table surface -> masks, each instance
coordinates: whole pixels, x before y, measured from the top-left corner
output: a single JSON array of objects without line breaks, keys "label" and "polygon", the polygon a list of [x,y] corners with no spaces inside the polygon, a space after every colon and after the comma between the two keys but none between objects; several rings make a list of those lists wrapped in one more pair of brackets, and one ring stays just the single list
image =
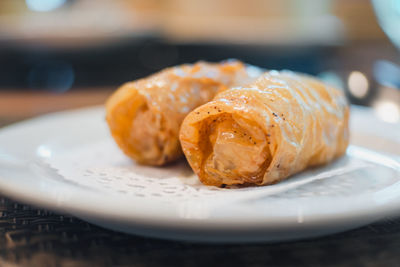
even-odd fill
[{"label": "table surface", "polygon": [[[400,266],[400,218],[386,218],[378,222],[355,230],[316,239],[270,244],[266,243],[250,244],[201,244],[152,239],[120,233],[105,229],[64,214],[57,214],[35,207],[16,202],[0,195],[0,266],[66,266],[70,267],[83,266],[262,266],[270,265],[279,266]],[[49,97],[54,110],[77,107],[85,104],[97,104],[103,102],[110,91],[103,91],[96,93],[91,92],[86,102],[82,100],[82,93],[65,97],[50,96],[24,95],[25,107],[14,108],[18,113],[2,113],[0,108],[0,127],[14,121],[51,111],[40,109],[43,105],[43,98]],[[0,107],[8,102],[9,109],[3,109],[8,111],[13,107],[12,100],[19,102],[20,95],[0,94]]]}]

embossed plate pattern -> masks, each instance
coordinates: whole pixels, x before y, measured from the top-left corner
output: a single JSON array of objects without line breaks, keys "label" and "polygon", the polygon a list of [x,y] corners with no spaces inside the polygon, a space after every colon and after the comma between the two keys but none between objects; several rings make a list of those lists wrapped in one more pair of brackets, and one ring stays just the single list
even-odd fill
[{"label": "embossed plate pattern", "polygon": [[398,155],[390,155],[386,152],[395,152],[400,146],[399,136],[400,126],[379,121],[371,110],[353,107],[351,125],[353,139],[346,155],[331,164],[303,172],[273,186],[254,187],[216,188],[202,185],[184,161],[162,168],[139,166],[124,156],[113,142],[105,125],[103,108],[93,108],[57,113],[14,125],[0,131],[0,192],[21,201],[72,214],[102,226],[126,232],[164,238],[205,241],[275,241],[317,236],[341,231],[367,224],[389,214],[398,213],[400,205],[400,167]]}]

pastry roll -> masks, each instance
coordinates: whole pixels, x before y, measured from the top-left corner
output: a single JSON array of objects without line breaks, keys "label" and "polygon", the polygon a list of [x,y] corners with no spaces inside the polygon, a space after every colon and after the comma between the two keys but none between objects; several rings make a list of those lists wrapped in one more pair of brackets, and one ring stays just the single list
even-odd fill
[{"label": "pastry roll", "polygon": [[262,73],[260,69],[246,65],[234,59],[220,63],[211,63],[201,62],[168,68],[146,78],[124,84],[109,98],[106,104],[106,118],[112,135],[116,142],[125,154],[142,164],[155,165],[162,165],[175,160],[181,156],[182,152],[179,142],[179,131],[181,123],[186,115],[195,108],[211,100],[217,92],[225,90],[232,86],[239,86],[249,83]]},{"label": "pastry roll", "polygon": [[221,92],[211,101],[197,108],[187,116],[181,126],[180,139],[183,151],[190,165],[203,184],[217,186],[246,184],[263,185],[275,183],[310,166],[314,166],[327,163],[344,154],[349,140],[348,126],[349,110],[344,94],[339,90],[329,86],[316,79],[306,75],[287,71],[270,71],[261,75],[255,82],[243,87],[237,87]]}]

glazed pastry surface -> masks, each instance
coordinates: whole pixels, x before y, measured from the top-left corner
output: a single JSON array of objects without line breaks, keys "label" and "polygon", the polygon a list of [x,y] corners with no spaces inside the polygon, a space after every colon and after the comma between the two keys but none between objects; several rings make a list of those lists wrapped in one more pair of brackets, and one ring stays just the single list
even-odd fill
[{"label": "glazed pastry surface", "polygon": [[242,87],[232,88],[219,93],[213,100],[197,108],[188,114],[181,126],[180,137],[182,148],[190,165],[203,184],[217,186],[247,184],[262,185],[275,183],[310,166],[315,166],[327,163],[344,154],[349,143],[349,132],[348,128],[349,110],[345,97],[341,90],[333,88],[310,76],[288,71],[267,71],[254,82]]}]

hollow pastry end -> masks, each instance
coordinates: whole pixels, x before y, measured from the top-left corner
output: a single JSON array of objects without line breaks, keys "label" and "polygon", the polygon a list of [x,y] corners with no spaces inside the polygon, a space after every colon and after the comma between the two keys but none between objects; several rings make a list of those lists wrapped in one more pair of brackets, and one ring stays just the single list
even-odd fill
[{"label": "hollow pastry end", "polygon": [[222,111],[217,114],[212,115],[201,118],[201,114],[209,114],[208,108],[213,110],[212,105],[205,105],[192,113],[186,118],[182,126],[180,136],[183,150],[190,164],[201,180],[204,184],[217,186],[228,185],[251,184],[262,184],[264,173],[271,161],[271,155],[269,149],[269,142],[263,130],[256,124],[238,114]]},{"label": "hollow pastry end", "polygon": [[[125,154],[134,159],[139,163],[160,166],[176,159],[180,151],[168,151],[176,147],[180,148],[175,144],[170,143],[175,141],[171,137],[165,125],[165,120],[163,114],[147,103],[146,98],[135,89],[135,83],[127,83],[111,97],[106,104],[107,113],[106,117],[111,133],[119,147],[122,149]],[[179,141],[175,140],[176,144]],[[177,155],[176,157],[170,155]]]}]

